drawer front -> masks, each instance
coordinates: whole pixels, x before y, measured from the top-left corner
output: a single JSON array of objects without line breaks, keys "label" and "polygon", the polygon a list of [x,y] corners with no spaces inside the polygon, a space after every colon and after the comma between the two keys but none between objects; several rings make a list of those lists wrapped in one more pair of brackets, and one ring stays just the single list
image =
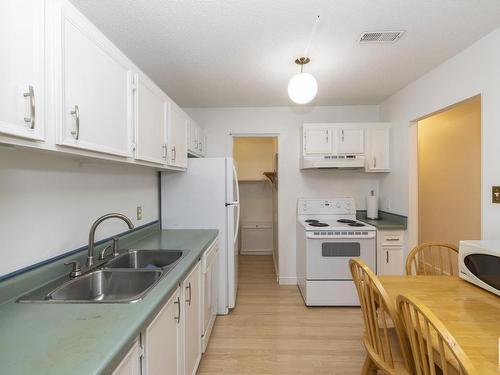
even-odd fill
[{"label": "drawer front", "polygon": [[399,231],[382,231],[378,233],[381,237],[381,244],[384,246],[401,246],[403,245],[404,235],[403,237],[403,232]]}]

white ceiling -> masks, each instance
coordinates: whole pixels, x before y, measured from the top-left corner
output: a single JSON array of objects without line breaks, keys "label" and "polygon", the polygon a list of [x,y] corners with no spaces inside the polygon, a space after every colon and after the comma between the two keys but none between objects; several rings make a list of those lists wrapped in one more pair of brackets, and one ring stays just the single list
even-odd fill
[{"label": "white ceiling", "polygon": [[[287,82],[299,69],[292,61],[305,49],[316,16],[320,14],[321,20],[309,54],[312,62],[305,69],[317,78],[319,90],[313,105],[376,104],[494,29],[500,26],[500,0],[71,0],[85,14],[174,100],[182,107],[279,106],[292,104],[287,95]],[[363,31],[403,29],[407,32],[397,44],[361,45],[356,42]]]}]

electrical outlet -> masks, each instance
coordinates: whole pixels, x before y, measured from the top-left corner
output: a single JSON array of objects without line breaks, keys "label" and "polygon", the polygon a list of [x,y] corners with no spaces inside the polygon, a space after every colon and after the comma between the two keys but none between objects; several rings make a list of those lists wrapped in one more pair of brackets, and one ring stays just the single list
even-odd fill
[{"label": "electrical outlet", "polygon": [[492,186],[492,203],[500,204],[500,186]]},{"label": "electrical outlet", "polygon": [[142,220],[142,206],[137,206],[137,220],[140,221]]}]

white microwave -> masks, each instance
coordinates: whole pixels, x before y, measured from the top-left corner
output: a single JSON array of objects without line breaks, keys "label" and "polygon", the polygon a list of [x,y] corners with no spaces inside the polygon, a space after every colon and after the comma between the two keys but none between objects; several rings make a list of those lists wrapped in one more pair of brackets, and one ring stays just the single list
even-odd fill
[{"label": "white microwave", "polygon": [[500,240],[470,240],[466,241],[460,241],[459,250],[459,274],[461,278],[499,296],[500,296]]}]

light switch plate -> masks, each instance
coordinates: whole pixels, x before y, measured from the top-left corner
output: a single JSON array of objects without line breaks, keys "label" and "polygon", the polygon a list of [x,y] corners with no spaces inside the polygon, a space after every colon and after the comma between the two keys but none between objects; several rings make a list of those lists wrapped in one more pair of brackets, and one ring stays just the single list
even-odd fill
[{"label": "light switch plate", "polygon": [[500,186],[492,186],[492,203],[495,203],[500,204]]},{"label": "light switch plate", "polygon": [[142,220],[142,206],[137,206],[137,219],[138,221]]}]

